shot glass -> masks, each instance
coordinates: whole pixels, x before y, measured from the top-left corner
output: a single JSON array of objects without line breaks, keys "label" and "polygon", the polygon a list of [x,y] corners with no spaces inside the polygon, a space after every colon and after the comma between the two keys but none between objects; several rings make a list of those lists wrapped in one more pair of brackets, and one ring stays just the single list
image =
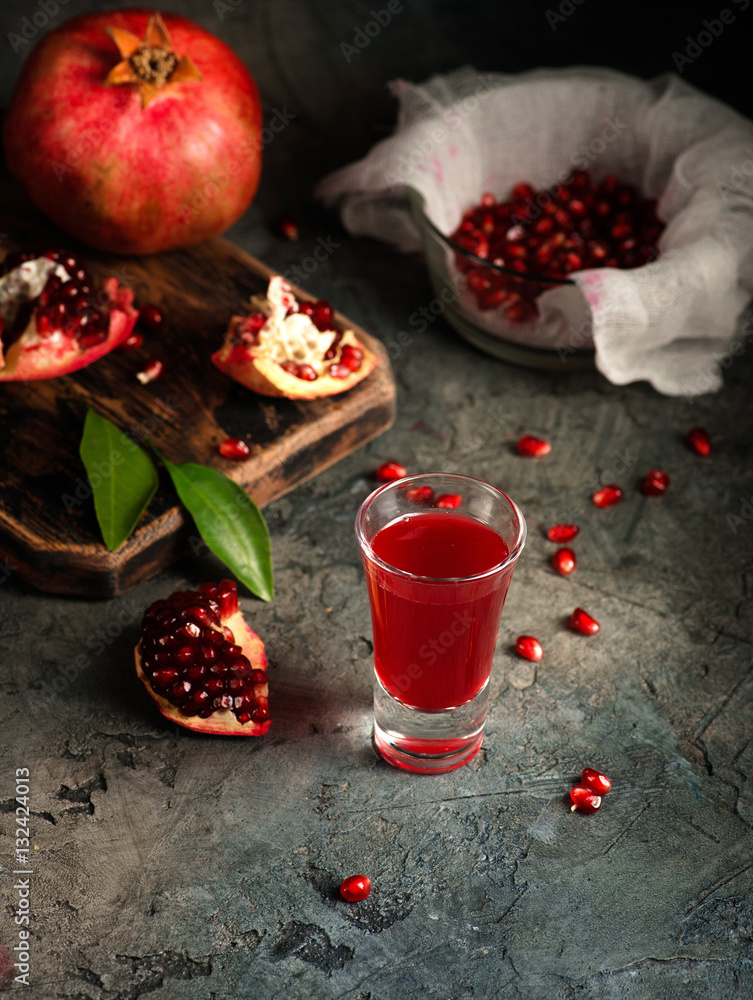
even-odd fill
[{"label": "shot glass", "polygon": [[502,610],[515,565],[526,542],[526,524],[522,514],[511,498],[487,483],[461,475],[436,473],[406,477],[378,488],[360,505],[355,526],[369,592],[373,631],[375,679],[374,696],[374,742],[379,754],[396,767],[423,773],[442,773],[466,764],[480,750],[487,711],[489,680]]}]

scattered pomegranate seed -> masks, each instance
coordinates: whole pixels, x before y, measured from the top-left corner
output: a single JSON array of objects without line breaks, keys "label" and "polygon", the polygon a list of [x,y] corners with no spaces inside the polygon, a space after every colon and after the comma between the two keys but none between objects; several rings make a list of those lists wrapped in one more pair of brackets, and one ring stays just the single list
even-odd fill
[{"label": "scattered pomegranate seed", "polygon": [[610,779],[602,773],[591,767],[587,767],[583,769],[581,776],[581,785],[585,786],[598,795],[603,796],[609,793],[612,787]]},{"label": "scattered pomegranate seed", "polygon": [[592,496],[592,502],[596,507],[603,508],[608,508],[614,506],[622,500],[624,494],[620,486],[613,484],[608,484],[596,491]]},{"label": "scattered pomegranate seed", "polygon": [[404,477],[408,474],[406,468],[401,464],[395,461],[387,461],[377,468],[375,475],[376,480],[382,482],[390,482]]},{"label": "scattered pomegranate seed", "polygon": [[590,635],[598,633],[600,629],[599,623],[582,608],[578,607],[574,609],[569,621],[570,627],[576,631]]},{"label": "scattered pomegranate seed", "polygon": [[578,810],[587,814],[593,814],[600,808],[602,800],[601,796],[593,792],[588,786],[576,785],[570,790],[570,796],[573,803],[571,807],[571,811]]},{"label": "scattered pomegranate seed", "polygon": [[234,438],[227,438],[220,442],[218,449],[221,455],[229,459],[238,460],[242,460],[248,457],[251,453],[251,449],[245,440],[241,438],[236,437]]},{"label": "scattered pomegranate seed", "polygon": [[516,651],[523,657],[529,660],[536,662],[540,661],[543,656],[543,649],[538,639],[529,635],[522,635],[516,638]]},{"label": "scattered pomegranate seed", "polygon": [[139,311],[139,318],[146,328],[152,332],[157,333],[165,329],[166,325],[165,315],[160,308],[152,304],[144,304]]},{"label": "scattered pomegranate seed", "polygon": [[119,345],[119,350],[124,351],[128,351],[135,350],[143,344],[144,338],[142,334],[138,333],[132,333],[123,343]]},{"label": "scattered pomegranate seed", "polygon": [[408,489],[405,495],[409,501],[417,504],[428,503],[432,501],[433,497],[433,492],[432,488],[428,486],[419,486]]},{"label": "scattered pomegranate seed", "polygon": [[347,877],[342,883],[340,887],[340,892],[343,898],[350,902],[362,901],[368,897],[371,891],[371,879],[366,875],[359,874]]},{"label": "scattered pomegranate seed", "polygon": [[557,550],[553,555],[551,561],[553,567],[560,575],[568,575],[574,571],[577,563],[575,554],[573,550],[567,547],[564,547]]},{"label": "scattered pomegranate seed", "polygon": [[661,496],[668,490],[670,483],[670,477],[662,471],[658,470],[650,470],[645,477],[641,485],[641,489],[644,494],[651,497],[656,497]]},{"label": "scattered pomegranate seed", "polygon": [[449,509],[456,509],[462,504],[462,497],[458,494],[442,494],[436,499],[434,506],[438,508]]},{"label": "scattered pomegranate seed", "polygon": [[546,455],[551,451],[551,444],[545,440],[532,435],[524,435],[517,441],[517,450],[520,455],[527,457],[542,457]]},{"label": "scattered pomegranate seed", "polygon": [[566,523],[558,523],[549,528],[546,534],[547,539],[556,543],[566,543],[574,539],[578,534],[580,529],[577,525]]},{"label": "scattered pomegranate seed", "polygon": [[136,378],[143,384],[149,383],[161,377],[164,371],[164,365],[162,361],[158,359],[151,359],[144,369],[136,374]]},{"label": "scattered pomegranate seed", "polygon": [[702,457],[707,457],[711,455],[713,450],[711,440],[709,434],[704,428],[698,427],[694,427],[689,429],[686,436],[686,440],[689,446],[694,453]]},{"label": "scattered pomegranate seed", "polygon": [[282,216],[278,221],[277,228],[280,235],[291,242],[296,242],[299,238],[299,231],[297,225],[291,217],[287,216]]}]

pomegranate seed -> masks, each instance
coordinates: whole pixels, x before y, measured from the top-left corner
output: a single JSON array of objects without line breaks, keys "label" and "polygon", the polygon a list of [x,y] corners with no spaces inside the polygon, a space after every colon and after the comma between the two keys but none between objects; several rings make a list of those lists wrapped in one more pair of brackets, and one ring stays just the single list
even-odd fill
[{"label": "pomegranate seed", "polygon": [[600,629],[598,622],[583,609],[577,606],[572,613],[569,622],[570,627],[574,630],[584,634],[592,635],[598,633]]},{"label": "pomegranate seed", "polygon": [[553,568],[561,575],[568,575],[573,572],[576,567],[576,557],[574,551],[566,546],[557,550],[553,555],[551,560]]},{"label": "pomegranate seed", "polygon": [[294,374],[299,378],[306,381],[313,381],[317,379],[318,375],[315,369],[311,365],[305,364],[295,365],[295,370]]},{"label": "pomegranate seed", "polygon": [[144,304],[139,311],[139,318],[149,331],[156,333],[160,332],[165,329],[166,325],[165,315],[160,308],[152,304]]},{"label": "pomegranate seed", "polygon": [[608,508],[614,506],[622,500],[623,494],[622,488],[615,484],[608,484],[595,492],[592,496],[592,502],[596,507],[603,508]]},{"label": "pomegranate seed", "polygon": [[371,891],[371,879],[366,875],[359,874],[347,877],[342,883],[340,887],[340,892],[343,898],[350,902],[356,902],[361,901],[367,898]]},{"label": "pomegranate seed", "polygon": [[129,351],[137,349],[143,344],[144,338],[142,334],[138,333],[132,333],[124,342],[119,345],[119,349],[122,351]]},{"label": "pomegranate seed", "polygon": [[578,810],[587,814],[593,814],[600,808],[602,800],[600,795],[596,794],[588,787],[580,785],[575,785],[570,792],[570,796],[573,803],[571,807],[571,811]]},{"label": "pomegranate seed", "polygon": [[565,543],[574,539],[578,534],[580,529],[577,525],[568,523],[558,523],[549,528],[546,534],[547,539],[556,543]]},{"label": "pomegranate seed", "polygon": [[329,366],[328,373],[332,378],[341,379],[347,378],[351,373],[351,368],[344,364],[338,363],[334,363]]},{"label": "pomegranate seed", "polygon": [[527,457],[542,457],[546,455],[551,451],[551,444],[545,440],[532,435],[524,435],[517,441],[517,450],[520,455]]},{"label": "pomegranate seed", "polygon": [[161,377],[164,371],[164,365],[162,361],[158,359],[151,359],[144,369],[136,374],[136,378],[144,385],[156,380]]},{"label": "pomegranate seed", "polygon": [[376,480],[380,482],[390,482],[404,477],[408,474],[406,468],[401,464],[395,461],[386,461],[377,468],[375,475]]},{"label": "pomegranate seed", "polygon": [[413,503],[419,504],[428,503],[433,499],[433,492],[432,488],[428,486],[419,486],[408,489],[405,494],[407,500]]},{"label": "pomegranate seed", "polygon": [[289,241],[294,242],[299,239],[299,231],[297,225],[290,216],[283,216],[278,220],[277,227],[278,231],[281,236]]},{"label": "pomegranate seed", "polygon": [[704,428],[698,427],[694,427],[689,429],[686,436],[686,440],[689,446],[694,453],[702,457],[709,457],[712,453],[712,445],[710,437],[708,433]]},{"label": "pomegranate seed", "polygon": [[360,348],[346,344],[341,351],[340,363],[351,371],[356,371],[360,369],[363,361],[363,352]]},{"label": "pomegranate seed", "polygon": [[522,635],[516,638],[516,651],[523,657],[529,660],[537,662],[541,660],[543,656],[543,649],[538,639],[529,635]]},{"label": "pomegranate seed", "polygon": [[438,508],[447,509],[456,509],[462,504],[462,497],[458,494],[442,494],[436,499],[434,506]]},{"label": "pomegranate seed", "polygon": [[249,446],[245,440],[241,438],[236,437],[234,438],[227,438],[220,442],[218,449],[221,455],[229,459],[238,460],[242,460],[248,457],[251,453]]},{"label": "pomegranate seed", "polygon": [[661,496],[668,490],[670,483],[670,477],[665,473],[659,470],[650,470],[645,477],[641,485],[641,489],[644,494],[651,497],[656,497]]},{"label": "pomegranate seed", "polygon": [[610,779],[602,773],[591,767],[587,767],[583,769],[581,776],[581,785],[585,786],[598,795],[603,796],[609,793],[612,787]]}]

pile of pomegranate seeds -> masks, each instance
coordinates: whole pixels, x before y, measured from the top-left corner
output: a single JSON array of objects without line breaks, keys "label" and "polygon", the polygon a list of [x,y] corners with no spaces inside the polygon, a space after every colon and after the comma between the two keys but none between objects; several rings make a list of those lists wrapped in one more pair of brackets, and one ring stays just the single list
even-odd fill
[{"label": "pile of pomegranate seeds", "polygon": [[669,487],[670,483],[670,479],[668,475],[662,471],[658,470],[650,470],[645,477],[641,485],[641,489],[644,494],[651,497],[658,497],[664,495]]},{"label": "pile of pomegranate seeds", "polygon": [[517,441],[517,451],[521,456],[539,458],[551,453],[551,445],[548,441],[533,435],[524,435]]},{"label": "pile of pomegranate seeds", "polygon": [[220,442],[218,449],[221,455],[226,458],[234,460],[245,460],[251,453],[251,449],[245,440],[241,438],[236,437],[234,438],[227,438]]},{"label": "pile of pomegranate seeds", "polygon": [[712,453],[712,445],[710,437],[708,433],[704,428],[698,427],[694,427],[689,429],[686,436],[686,440],[689,446],[694,453],[702,457],[709,457]]},{"label": "pile of pomegranate seeds", "polygon": [[203,583],[198,591],[181,591],[154,603],[144,613],[141,635],[141,657],[142,667],[152,689],[176,707],[184,715],[208,718],[217,710],[231,709],[240,724],[265,722],[269,717],[267,698],[259,696],[255,689],[256,685],[267,685],[266,671],[255,669],[236,643],[231,629],[221,623],[238,610],[237,587],[234,581],[224,580],[219,584]]},{"label": "pile of pomegranate seeds", "polygon": [[340,887],[340,892],[343,898],[350,902],[362,901],[368,897],[371,891],[371,879],[366,875],[359,874],[347,877],[342,883]]},{"label": "pile of pomegranate seeds", "polygon": [[516,640],[516,651],[523,657],[529,660],[536,662],[540,661],[543,656],[543,649],[539,640],[532,636],[528,635],[521,635]]},{"label": "pile of pomegranate seeds", "polygon": [[600,808],[603,796],[609,793],[612,788],[610,779],[600,772],[587,766],[582,772],[580,784],[573,787],[570,792],[570,797],[572,801],[571,811],[578,810],[587,814],[593,814]]},{"label": "pile of pomegranate seeds", "polygon": [[377,469],[375,475],[376,480],[380,482],[390,482],[404,477],[408,474],[406,468],[401,464],[395,461],[388,461],[381,464]]},{"label": "pile of pomegranate seeds", "polygon": [[601,508],[607,508],[617,505],[623,498],[623,490],[618,484],[608,484],[595,491],[591,499],[594,506]]},{"label": "pile of pomegranate seeds", "polygon": [[[3,261],[0,273],[5,274],[26,262],[43,256],[59,264],[71,278],[65,282],[59,275],[50,274],[38,298],[36,308],[36,325],[39,336],[45,338],[61,330],[67,335],[74,337],[82,349],[92,347],[106,340],[109,332],[109,313],[98,301],[93,279],[76,256],[66,251],[51,250],[43,254],[31,252],[18,252],[7,255]],[[27,322],[32,308],[30,303],[26,309],[20,309],[10,336],[21,333]]]},{"label": "pile of pomegranate seeds", "polygon": [[599,623],[582,608],[578,607],[574,609],[568,623],[572,629],[581,633],[591,635],[598,633],[600,629]]},{"label": "pile of pomegranate seeds", "polygon": [[556,551],[552,557],[551,562],[554,569],[561,575],[568,575],[575,570],[577,563],[575,552],[570,547],[562,547]]},{"label": "pile of pomegranate seeds", "polygon": [[[576,170],[564,183],[538,191],[528,183],[515,184],[505,201],[499,201],[490,193],[485,194],[478,205],[466,212],[450,238],[465,251],[494,264],[526,275],[563,279],[575,271],[603,267],[632,268],[643,265],[657,256],[656,243],[665,225],[656,217],[656,200],[643,198],[635,188],[610,174],[597,183],[586,171]],[[508,321],[515,323],[531,321],[538,315],[535,300],[550,284],[497,272],[458,254],[456,260],[481,310],[503,307]]]}]

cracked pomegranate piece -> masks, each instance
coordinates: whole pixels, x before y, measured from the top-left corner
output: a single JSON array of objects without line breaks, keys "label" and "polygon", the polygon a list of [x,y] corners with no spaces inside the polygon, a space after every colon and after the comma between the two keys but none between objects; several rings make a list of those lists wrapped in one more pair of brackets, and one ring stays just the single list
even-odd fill
[{"label": "cracked pomegranate piece", "polygon": [[0,380],[16,381],[46,379],[70,373],[90,364],[126,341],[133,330],[138,314],[132,305],[133,292],[113,277],[106,279],[100,289],[95,288],[94,280],[76,257],[65,251],[51,251],[41,256],[29,253],[7,255],[0,268]]},{"label": "cracked pomegranate piece", "polygon": [[591,767],[585,767],[582,772],[581,777],[581,784],[592,790],[595,794],[603,796],[609,793],[612,787],[610,779],[602,773]]},{"label": "cracked pomegranate piece", "polygon": [[197,591],[179,591],[147,608],[142,621],[141,638],[135,650],[136,672],[162,714],[173,722],[194,731],[223,735],[263,735],[270,726],[268,703],[267,660],[262,640],[246,624],[238,607],[236,582],[224,579],[219,584],[203,583]]},{"label": "cracked pomegranate piece", "polygon": [[335,328],[332,307],[322,300],[315,302],[298,302],[286,280],[276,275],[270,281],[266,298],[252,302],[257,307],[245,317],[235,316],[231,319],[222,348],[212,355],[212,361],[220,370],[253,391],[263,395],[296,399],[313,399],[340,393],[352,387],[369,375],[380,359],[359,341],[352,330]]},{"label": "cracked pomegranate piece", "polygon": [[340,887],[340,892],[343,898],[350,902],[362,901],[368,897],[371,891],[371,879],[366,875],[359,874],[347,877],[342,883]]},{"label": "cracked pomegranate piece", "polygon": [[571,811],[577,810],[587,814],[593,814],[600,808],[602,801],[601,795],[597,794],[589,787],[580,785],[575,785],[570,792],[570,797],[573,803],[571,807]]}]

